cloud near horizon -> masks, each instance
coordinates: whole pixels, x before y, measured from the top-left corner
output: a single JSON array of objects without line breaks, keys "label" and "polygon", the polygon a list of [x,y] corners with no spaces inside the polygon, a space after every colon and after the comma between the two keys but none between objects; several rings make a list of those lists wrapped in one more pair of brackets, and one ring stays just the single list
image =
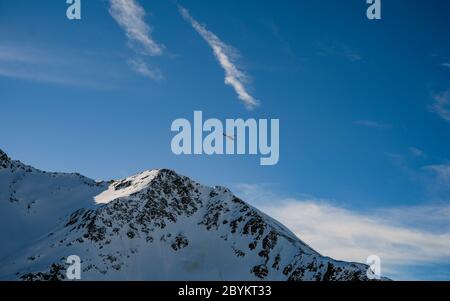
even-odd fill
[{"label": "cloud near horizon", "polygon": [[450,261],[450,205],[431,205],[390,208],[382,208],[366,212],[361,212],[345,208],[327,200],[322,200],[307,196],[296,199],[279,197],[275,193],[268,191],[266,185],[251,185],[245,184],[237,187],[242,194],[258,208],[284,224],[306,243],[324,255],[340,260],[364,262],[369,255],[378,255],[382,261],[382,265],[385,275],[398,279],[410,279],[411,275],[406,271],[410,268],[421,266],[440,264]]},{"label": "cloud near horizon", "polygon": [[248,109],[253,109],[259,105],[259,101],[254,98],[247,90],[244,83],[248,82],[248,76],[237,66],[234,58],[237,56],[237,52],[231,47],[223,42],[213,33],[206,28],[206,26],[199,23],[190,15],[189,11],[181,6],[178,6],[180,12],[184,19],[191,24],[196,31],[207,43],[213,50],[215,56],[221,66],[225,72],[225,84],[231,86],[237,94],[239,99],[245,104]]}]

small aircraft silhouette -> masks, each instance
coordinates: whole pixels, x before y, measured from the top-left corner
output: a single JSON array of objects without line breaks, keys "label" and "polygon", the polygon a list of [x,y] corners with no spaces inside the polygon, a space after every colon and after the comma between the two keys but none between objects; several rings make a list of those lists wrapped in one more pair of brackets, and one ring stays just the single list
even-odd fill
[{"label": "small aircraft silhouette", "polygon": [[228,135],[225,133],[223,133],[223,136],[233,141],[234,141],[234,137],[230,135]]}]

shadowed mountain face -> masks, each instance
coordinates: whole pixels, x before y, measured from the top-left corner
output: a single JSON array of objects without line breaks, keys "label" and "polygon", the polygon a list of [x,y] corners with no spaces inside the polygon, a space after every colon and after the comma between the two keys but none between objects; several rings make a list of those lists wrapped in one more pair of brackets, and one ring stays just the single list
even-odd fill
[{"label": "shadowed mountain face", "polygon": [[1,149],[0,152],[0,168],[8,168],[10,165],[10,158],[6,155],[8,154],[4,153]]},{"label": "shadowed mountain face", "polygon": [[338,261],[322,256],[304,243],[285,227],[233,195],[228,189],[221,187],[207,187],[169,170],[150,170],[119,181],[97,182],[77,174],[55,173],[44,172],[10,159],[4,152],[0,151],[0,280],[64,280],[66,276],[66,258],[72,254],[81,257],[81,280],[334,280],[368,280],[366,274],[368,267],[362,264]]}]

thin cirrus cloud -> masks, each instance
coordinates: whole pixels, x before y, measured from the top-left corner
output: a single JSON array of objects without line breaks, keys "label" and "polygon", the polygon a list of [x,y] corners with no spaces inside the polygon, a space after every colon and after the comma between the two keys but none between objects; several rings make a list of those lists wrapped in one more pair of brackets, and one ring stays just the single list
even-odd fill
[{"label": "thin cirrus cloud", "polygon": [[238,97],[245,105],[249,109],[253,109],[259,105],[259,101],[249,94],[244,84],[249,81],[247,76],[236,64],[234,59],[237,55],[236,51],[231,47],[223,42],[213,33],[206,28],[206,26],[199,23],[191,16],[188,10],[180,6],[178,6],[180,12],[184,19],[191,24],[196,31],[207,43],[213,50],[215,56],[221,66],[225,72],[225,84],[233,87]]},{"label": "thin cirrus cloud", "polygon": [[143,76],[153,80],[159,80],[163,79],[163,76],[161,72],[157,69],[153,69],[149,68],[148,64],[145,63],[142,59],[138,58],[136,58],[128,60],[128,64],[134,71]]},{"label": "thin cirrus cloud", "polygon": [[450,162],[449,164],[445,164],[431,165],[424,167],[425,170],[433,173],[435,177],[436,183],[437,184],[446,189],[450,189]]},{"label": "thin cirrus cloud", "polygon": [[44,83],[51,84],[71,86],[81,86],[91,88],[96,88],[100,85],[93,85],[88,81],[68,77],[58,73],[51,74],[47,72],[34,68],[30,68],[4,67],[0,67],[0,77],[4,77],[17,79]]},{"label": "thin cirrus cloud", "polygon": [[[244,184],[237,187],[238,193],[243,195],[248,200],[254,200],[252,204],[284,224],[306,243],[321,253],[336,259],[349,261],[364,262],[369,255],[375,254],[381,258],[383,274],[398,280],[402,279],[411,280],[413,276],[410,272],[411,268],[431,267],[448,263],[450,259],[450,205],[429,205],[386,208],[381,208],[366,212],[361,212],[342,207],[329,200],[323,200],[308,196],[297,198],[280,197],[279,193],[272,192],[270,186],[255,184]],[[428,277],[442,277],[436,269],[435,274],[429,273]]]},{"label": "thin cirrus cloud", "polygon": [[145,19],[146,13],[143,7],[135,0],[110,0],[110,4],[109,13],[125,32],[128,39],[128,46],[134,50],[136,54],[136,58],[128,60],[128,65],[137,73],[153,80],[159,80],[163,78],[161,72],[157,69],[152,69],[142,58],[142,56],[162,56],[165,46],[155,41],[152,35],[152,29],[150,25],[146,23]]},{"label": "thin cirrus cloud", "polygon": [[354,122],[354,124],[367,127],[379,129],[388,129],[392,128],[392,125],[378,122],[377,121],[369,120],[358,120]]},{"label": "thin cirrus cloud", "polygon": [[16,63],[39,64],[48,63],[54,61],[54,59],[50,59],[47,54],[34,50],[36,49],[30,49],[30,47],[19,47],[10,45],[6,45],[2,43],[3,44],[0,48],[0,61],[3,62]]},{"label": "thin cirrus cloud", "polygon": [[130,46],[137,47],[137,51],[141,52],[146,55],[157,56],[162,55],[164,47],[156,42],[151,35],[152,29],[144,20],[146,14],[144,9],[136,0],[110,0],[110,6],[109,13],[124,30],[129,40]]},{"label": "thin cirrus cloud", "polygon": [[432,96],[434,102],[431,107],[431,111],[435,112],[437,114],[443,119],[450,122],[450,92],[449,90],[438,94],[436,94]]},{"label": "thin cirrus cloud", "polygon": [[319,51],[319,55],[325,56],[336,57],[340,57],[352,62],[362,61],[363,57],[360,53],[353,49],[345,43],[335,41],[333,42],[317,42],[317,47]]},{"label": "thin cirrus cloud", "polygon": [[412,156],[417,157],[426,157],[426,155],[424,151],[416,147],[410,147],[408,148]]},{"label": "thin cirrus cloud", "polygon": [[[90,58],[86,56],[76,56],[72,55],[63,51],[57,55],[49,50],[44,48],[32,47],[28,45],[15,44],[5,45],[0,45],[0,77],[56,85],[60,85],[94,89],[107,90],[116,89],[116,85],[110,83],[115,79],[110,75],[114,72],[109,72],[107,76],[101,72],[95,70],[104,70],[103,66],[98,61],[94,61]],[[88,64],[96,67],[88,70],[79,67]],[[69,68],[72,72],[66,72]]]}]

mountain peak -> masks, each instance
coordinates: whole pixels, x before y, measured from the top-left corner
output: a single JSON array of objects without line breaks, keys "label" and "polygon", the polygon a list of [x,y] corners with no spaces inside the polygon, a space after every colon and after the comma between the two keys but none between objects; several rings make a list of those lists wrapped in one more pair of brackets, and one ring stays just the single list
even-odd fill
[{"label": "mountain peak", "polygon": [[111,182],[107,190],[104,191],[100,194],[95,197],[96,203],[101,204],[105,204],[117,199],[130,196],[148,187],[151,182],[160,174],[160,170],[148,170],[141,173],[119,180]]},{"label": "mountain peak", "polygon": [[187,178],[180,175],[174,171],[169,169],[151,169],[120,180],[111,181],[107,190],[96,196],[95,200],[97,204],[105,204],[117,199],[132,196],[142,191],[146,190],[159,183],[163,182],[167,183],[171,182],[178,186],[182,181],[182,180]]},{"label": "mountain peak", "polygon": [[0,149],[0,168],[9,168],[11,163],[11,160],[5,152]]},{"label": "mountain peak", "polygon": [[[123,179],[106,182],[94,182],[73,174],[40,172],[24,165],[12,173],[0,178],[0,276],[0,280],[34,280],[65,279],[64,271],[67,263],[61,254],[77,254],[86,263],[83,269],[83,280],[224,280],[368,280],[366,273],[368,265],[338,261],[321,255],[295,236],[289,229],[239,198],[224,186],[208,187],[169,169],[148,170]],[[0,155],[0,167],[14,168],[20,161],[13,161],[1,150]],[[19,218],[26,215],[33,218],[25,219]]]}]

